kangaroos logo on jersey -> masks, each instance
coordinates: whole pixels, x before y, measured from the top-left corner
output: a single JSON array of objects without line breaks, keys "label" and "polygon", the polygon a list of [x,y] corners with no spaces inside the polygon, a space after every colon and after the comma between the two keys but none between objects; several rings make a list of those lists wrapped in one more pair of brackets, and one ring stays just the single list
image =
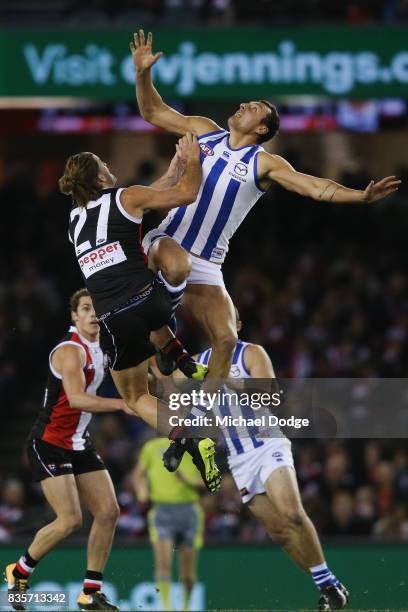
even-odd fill
[{"label": "kangaroos logo on jersey", "polygon": [[214,155],[214,151],[213,150],[210,146],[205,143],[200,143],[199,145],[202,152],[206,155]]}]

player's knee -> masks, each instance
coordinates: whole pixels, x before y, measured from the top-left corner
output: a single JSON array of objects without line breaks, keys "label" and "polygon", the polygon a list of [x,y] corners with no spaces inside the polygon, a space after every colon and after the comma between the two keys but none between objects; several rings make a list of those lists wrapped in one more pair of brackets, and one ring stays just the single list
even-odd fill
[{"label": "player's knee", "polygon": [[284,511],[281,517],[284,527],[284,529],[290,529],[297,528],[301,527],[304,523],[306,518],[306,513],[302,507],[297,507],[295,508],[289,508]]},{"label": "player's knee", "polygon": [[102,523],[107,524],[116,525],[119,518],[120,512],[120,508],[116,502],[113,502],[108,505],[102,507],[95,513],[94,518]]},{"label": "player's knee", "polygon": [[231,353],[234,351],[238,338],[236,330],[230,329],[224,329],[216,333],[212,342],[213,350],[217,350],[226,353]]},{"label": "player's knee", "polygon": [[80,511],[77,511],[69,513],[58,519],[58,527],[62,537],[66,537],[75,531],[82,527],[82,515]]},{"label": "player's knee", "polygon": [[188,253],[180,249],[176,257],[173,256],[164,258],[161,262],[161,271],[167,281],[172,285],[177,286],[184,282],[187,277],[190,273],[192,268],[191,259]]},{"label": "player's knee", "polygon": [[281,546],[285,545],[288,539],[288,530],[285,530],[282,525],[282,527],[278,527],[275,526],[271,527],[267,527],[267,530],[268,534],[272,540],[272,541]]}]

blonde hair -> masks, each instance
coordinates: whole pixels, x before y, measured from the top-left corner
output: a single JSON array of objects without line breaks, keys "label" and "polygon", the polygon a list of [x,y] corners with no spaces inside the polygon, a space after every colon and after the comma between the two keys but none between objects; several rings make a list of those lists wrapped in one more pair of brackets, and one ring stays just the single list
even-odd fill
[{"label": "blonde hair", "polygon": [[65,166],[64,174],[59,180],[59,188],[62,193],[66,195],[70,195],[75,202],[80,207],[85,207],[89,201],[97,199],[99,196],[98,178],[99,168],[98,164],[93,154],[89,152],[82,152],[69,157]]}]

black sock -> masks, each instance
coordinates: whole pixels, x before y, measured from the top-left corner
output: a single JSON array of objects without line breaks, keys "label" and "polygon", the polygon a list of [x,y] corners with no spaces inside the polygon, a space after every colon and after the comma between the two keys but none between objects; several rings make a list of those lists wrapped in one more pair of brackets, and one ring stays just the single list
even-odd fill
[{"label": "black sock", "polygon": [[87,570],[86,575],[84,581],[84,585],[83,592],[88,595],[102,590],[103,577],[103,573],[91,570]]},{"label": "black sock", "polygon": [[25,557],[25,561],[27,565],[33,568],[37,565],[38,561],[34,560],[29,553],[28,550],[27,550],[24,556]]},{"label": "black sock", "polygon": [[162,350],[166,355],[174,361],[177,362],[184,356],[189,356],[182,345],[177,338],[172,338]]},{"label": "black sock", "polygon": [[176,337],[174,338],[161,350],[175,362],[177,366],[187,377],[191,377],[196,371],[196,363]]},{"label": "black sock", "polygon": [[31,574],[38,562],[31,557],[27,550],[24,555],[20,558],[16,565],[13,571],[13,577],[21,579],[27,579]]},{"label": "black sock", "polygon": [[182,439],[185,437],[186,430],[185,426],[181,425],[177,426],[175,426],[170,432],[168,436],[169,440],[180,444]]}]

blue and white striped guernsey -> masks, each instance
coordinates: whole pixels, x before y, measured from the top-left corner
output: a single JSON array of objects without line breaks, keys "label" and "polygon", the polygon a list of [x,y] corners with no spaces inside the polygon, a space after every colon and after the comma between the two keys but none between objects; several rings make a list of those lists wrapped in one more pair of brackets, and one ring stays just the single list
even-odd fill
[{"label": "blue and white striped guernsey", "polygon": [[233,149],[229,145],[229,131],[217,131],[199,137],[201,152],[200,156],[203,172],[203,177],[198,197],[193,204],[172,209],[158,228],[161,231],[174,239],[189,252],[216,263],[223,263],[228,249],[229,241],[248,213],[264,192],[259,185],[257,175],[257,162],[259,153],[265,149],[256,145]]},{"label": "blue and white striped guernsey", "polygon": [[[238,340],[234,352],[230,371],[229,376],[231,378],[251,378],[250,373],[246,367],[245,362],[244,356],[246,347],[250,344],[239,339]],[[209,348],[198,355],[197,362],[202,364],[207,365],[211,356],[212,349]]]},{"label": "blue and white striped guernsey", "polygon": [[[222,427],[226,453],[231,457],[236,456],[263,446],[269,439],[285,437],[278,426],[268,427],[268,438],[259,437],[260,431],[259,427],[239,427],[229,426],[227,427]],[[252,378],[248,370],[245,363],[245,350],[249,343],[238,340],[233,356],[229,377],[232,378]],[[249,419],[254,417],[253,411],[244,405],[232,407],[226,402],[221,405],[214,406],[214,413],[223,417],[232,415],[237,416],[240,412],[244,418]],[[198,355],[197,362],[207,365],[211,356],[212,349],[209,348]]]}]

